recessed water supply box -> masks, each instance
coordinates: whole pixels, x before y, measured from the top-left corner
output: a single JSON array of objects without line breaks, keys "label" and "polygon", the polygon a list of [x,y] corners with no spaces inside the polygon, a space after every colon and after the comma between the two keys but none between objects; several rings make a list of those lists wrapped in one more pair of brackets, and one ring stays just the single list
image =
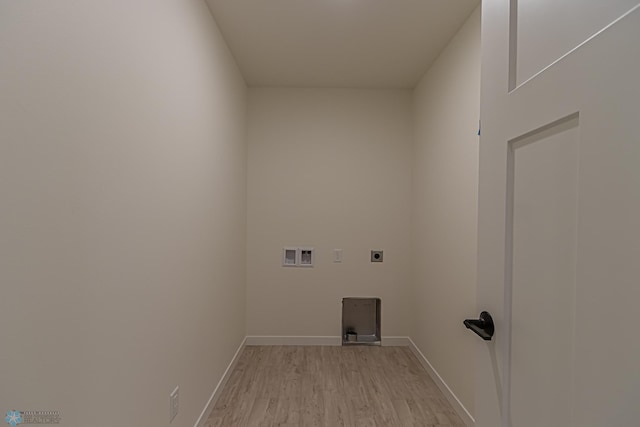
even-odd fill
[{"label": "recessed water supply box", "polygon": [[342,345],[381,345],[381,298],[345,297],[342,301]]},{"label": "recessed water supply box", "polygon": [[285,267],[313,267],[314,261],[314,249],[310,247],[283,247],[282,266]]}]

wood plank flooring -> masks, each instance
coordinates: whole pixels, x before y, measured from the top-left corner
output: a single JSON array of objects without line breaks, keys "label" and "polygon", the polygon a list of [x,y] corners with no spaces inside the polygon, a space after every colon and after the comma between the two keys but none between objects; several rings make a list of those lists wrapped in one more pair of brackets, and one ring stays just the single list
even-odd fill
[{"label": "wood plank flooring", "polygon": [[293,427],[402,427],[409,426],[432,427],[464,427],[464,424],[415,357],[407,347],[389,347],[255,346],[246,346],[205,426],[206,427],[268,427],[272,426]]}]

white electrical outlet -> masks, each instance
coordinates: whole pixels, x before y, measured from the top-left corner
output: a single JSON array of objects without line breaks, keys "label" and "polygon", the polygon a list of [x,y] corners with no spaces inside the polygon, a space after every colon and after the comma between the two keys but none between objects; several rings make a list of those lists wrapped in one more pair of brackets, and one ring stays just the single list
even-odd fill
[{"label": "white electrical outlet", "polygon": [[170,397],[170,422],[172,422],[177,415],[179,410],[179,388],[178,386],[171,392]]}]

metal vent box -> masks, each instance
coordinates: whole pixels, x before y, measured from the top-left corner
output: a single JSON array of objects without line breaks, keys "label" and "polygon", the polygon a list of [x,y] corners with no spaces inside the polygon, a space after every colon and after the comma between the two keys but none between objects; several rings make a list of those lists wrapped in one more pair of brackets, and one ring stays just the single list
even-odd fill
[{"label": "metal vent box", "polygon": [[381,298],[345,297],[342,301],[342,345],[381,345]]}]

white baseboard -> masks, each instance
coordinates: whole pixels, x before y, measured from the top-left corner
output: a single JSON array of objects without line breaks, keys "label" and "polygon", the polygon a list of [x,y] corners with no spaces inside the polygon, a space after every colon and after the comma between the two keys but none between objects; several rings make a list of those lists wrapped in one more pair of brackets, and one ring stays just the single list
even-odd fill
[{"label": "white baseboard", "polygon": [[[285,346],[289,345],[310,346],[342,346],[342,341],[340,336],[246,336],[246,346],[268,346],[281,345]],[[392,336],[388,337],[382,337],[382,346],[410,346],[410,341],[409,337],[401,337]]]},{"label": "white baseboard", "polygon": [[467,427],[475,427],[475,420],[466,408],[460,401],[420,350],[410,338],[408,338],[409,346],[411,350],[442,392],[461,418]]},{"label": "white baseboard", "polygon": [[341,346],[341,336],[247,336],[246,341],[246,345],[251,346],[291,346],[295,345],[306,346]]},{"label": "white baseboard", "polygon": [[405,336],[389,336],[385,337],[382,337],[382,346],[399,346],[406,347],[410,346],[410,338]]},{"label": "white baseboard", "polygon": [[231,375],[238,361],[239,356],[246,345],[247,338],[245,337],[233,357],[215,388],[212,394],[196,422],[195,427],[203,427],[210,415],[215,405]]}]

